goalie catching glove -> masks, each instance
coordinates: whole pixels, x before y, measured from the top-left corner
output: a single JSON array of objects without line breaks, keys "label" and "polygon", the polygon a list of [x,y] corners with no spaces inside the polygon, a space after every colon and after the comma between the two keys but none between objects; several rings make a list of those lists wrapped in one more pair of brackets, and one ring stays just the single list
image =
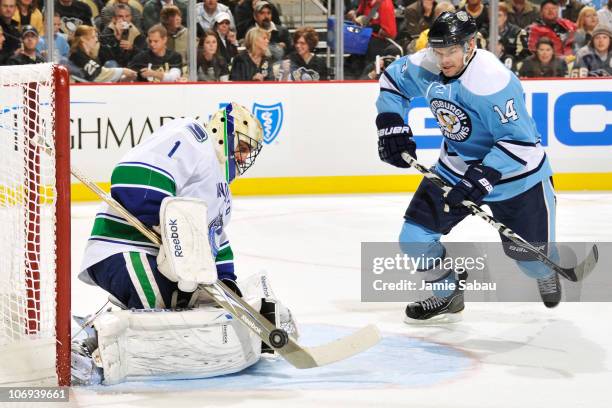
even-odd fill
[{"label": "goalie catching glove", "polygon": [[413,134],[409,126],[405,124],[400,115],[396,113],[387,112],[379,113],[376,119],[376,123],[378,130],[378,148],[379,156],[381,160],[396,167],[405,168],[411,167],[401,156],[401,152],[406,152],[416,159],[416,144],[412,138]]},{"label": "goalie catching glove", "polygon": [[476,204],[480,204],[486,195],[490,193],[501,178],[501,173],[493,168],[479,164],[475,164],[470,166],[465,173],[463,178],[449,191],[445,198],[450,207],[456,207],[461,206],[462,201],[467,200],[474,202]]}]

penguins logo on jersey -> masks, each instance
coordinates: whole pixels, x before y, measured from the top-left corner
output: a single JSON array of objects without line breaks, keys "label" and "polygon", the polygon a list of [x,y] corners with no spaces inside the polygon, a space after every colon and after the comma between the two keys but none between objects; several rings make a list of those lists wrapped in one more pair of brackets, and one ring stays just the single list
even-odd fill
[{"label": "penguins logo on jersey", "polygon": [[462,142],[468,139],[472,130],[470,118],[465,111],[453,103],[446,100],[438,99],[431,99],[430,106],[433,114],[436,119],[444,137],[450,140],[458,142]]}]

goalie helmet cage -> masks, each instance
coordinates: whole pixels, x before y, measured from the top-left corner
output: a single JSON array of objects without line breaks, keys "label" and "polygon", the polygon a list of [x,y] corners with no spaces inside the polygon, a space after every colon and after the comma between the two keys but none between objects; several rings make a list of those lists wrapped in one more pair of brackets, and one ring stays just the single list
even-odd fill
[{"label": "goalie helmet cage", "polygon": [[67,69],[51,64],[0,67],[0,219],[2,223],[0,238],[0,358],[0,385],[70,385],[70,193],[69,84]]}]

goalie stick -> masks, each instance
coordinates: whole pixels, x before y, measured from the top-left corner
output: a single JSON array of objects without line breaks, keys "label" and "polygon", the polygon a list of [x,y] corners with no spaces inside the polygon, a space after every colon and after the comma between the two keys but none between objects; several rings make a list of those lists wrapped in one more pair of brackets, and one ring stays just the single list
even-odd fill
[{"label": "goalie stick", "polygon": [[[308,347],[301,346],[283,330],[276,327],[245,301],[231,290],[222,282],[218,280],[213,285],[200,285],[199,289],[204,290],[216,303],[258,336],[261,340],[270,346],[292,365],[299,369],[315,368],[343,360],[366,350],[378,343],[381,339],[379,331],[375,325],[368,325],[350,335],[320,346]],[[161,245],[161,239],[156,233],[141,222],[112,197],[76,169],[71,166],[71,173],[110,206],[120,214],[152,242]]]},{"label": "goalie stick", "polygon": [[[498,232],[506,237],[520,247],[534,254],[538,260],[563,277],[573,282],[581,281],[593,270],[597,263],[598,259],[598,248],[594,244],[587,256],[581,263],[574,267],[566,268],[558,265],[554,262],[545,254],[532,245],[505,225],[498,221],[492,216],[488,214],[479,206],[473,202],[465,199],[462,204],[470,210],[472,214],[478,216],[489,224],[496,228]],[[406,152],[402,152],[402,157],[407,163],[425,176],[431,182],[447,194],[452,188],[447,182],[424,166]]]}]

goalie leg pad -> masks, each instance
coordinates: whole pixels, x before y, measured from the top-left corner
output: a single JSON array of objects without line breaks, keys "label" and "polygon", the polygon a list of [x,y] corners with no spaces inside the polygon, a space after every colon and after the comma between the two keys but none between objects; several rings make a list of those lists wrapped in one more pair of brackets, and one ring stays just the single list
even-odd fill
[{"label": "goalie leg pad", "polygon": [[104,314],[93,323],[97,331],[99,347],[94,356],[104,372],[104,384],[108,385],[128,381],[206,378],[238,372],[254,364],[260,357],[260,340],[240,323],[234,320],[224,311],[217,308],[206,307],[187,311],[149,310],[118,311]]}]

